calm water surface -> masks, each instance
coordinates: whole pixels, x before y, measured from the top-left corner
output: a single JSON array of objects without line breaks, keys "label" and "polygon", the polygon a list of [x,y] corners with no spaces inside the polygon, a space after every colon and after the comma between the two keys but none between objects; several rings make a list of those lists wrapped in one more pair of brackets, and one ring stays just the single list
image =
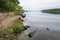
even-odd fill
[{"label": "calm water surface", "polygon": [[[27,12],[23,13],[26,14],[26,18],[24,18],[24,25],[27,25],[32,26],[25,31],[23,32],[27,35],[31,32],[36,31],[36,32],[33,36],[32,38],[26,38],[22,35],[23,36],[19,37],[19,40],[60,40],[60,14],[52,14],[39,12]],[[37,11],[38,10],[39,11],[45,9],[56,8],[60,8],[60,0],[29,0],[31,1],[27,0],[20,0],[21,4],[23,5],[23,9],[26,10],[30,10]],[[49,31],[45,29],[48,28],[49,28]]]},{"label": "calm water surface", "polygon": [[[31,27],[26,30],[25,33],[26,34],[28,34],[33,31],[36,30],[36,34],[30,39],[33,40],[60,40],[60,14],[52,14],[39,12],[25,12],[26,16],[27,17],[23,19],[25,20],[24,25],[30,25]],[[47,28],[51,29],[49,31],[45,29]]]}]

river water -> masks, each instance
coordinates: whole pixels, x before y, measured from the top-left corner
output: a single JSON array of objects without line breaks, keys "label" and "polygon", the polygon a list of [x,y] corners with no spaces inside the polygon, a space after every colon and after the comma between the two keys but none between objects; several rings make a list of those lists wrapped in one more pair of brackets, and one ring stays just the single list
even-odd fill
[{"label": "river water", "polygon": [[[31,32],[36,31],[36,33],[31,37],[33,38],[30,38],[26,37],[28,38],[24,37],[23,33],[22,36],[20,34],[19,40],[60,40],[60,14],[51,14],[47,13],[37,12],[38,9],[39,11],[45,9],[56,8],[60,8],[60,1],[58,0],[29,0],[31,1],[27,0],[20,0],[21,4],[23,5],[23,9],[26,10],[33,10],[35,12],[24,12],[25,15],[26,13],[26,17],[24,19],[24,25],[28,25],[32,27],[28,28],[25,32],[24,30],[24,34],[27,34],[25,36],[29,34]],[[49,30],[47,30],[48,27]]]},{"label": "river water", "polygon": [[[33,36],[32,38],[24,39],[24,37],[21,38],[21,40],[60,40],[60,14],[52,14],[39,12],[27,12],[23,13],[26,14],[26,18],[24,18],[24,25],[27,25],[32,26],[25,31],[23,32],[27,35],[31,32],[36,31],[36,32]],[[49,31],[46,29],[49,28]]]}]

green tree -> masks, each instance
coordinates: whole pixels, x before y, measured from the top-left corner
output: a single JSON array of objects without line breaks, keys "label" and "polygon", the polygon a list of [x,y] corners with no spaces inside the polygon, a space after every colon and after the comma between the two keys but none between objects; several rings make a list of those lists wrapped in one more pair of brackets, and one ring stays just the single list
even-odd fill
[{"label": "green tree", "polygon": [[17,12],[22,10],[22,8],[19,4],[18,6],[19,3],[19,0],[0,0],[0,12]]}]

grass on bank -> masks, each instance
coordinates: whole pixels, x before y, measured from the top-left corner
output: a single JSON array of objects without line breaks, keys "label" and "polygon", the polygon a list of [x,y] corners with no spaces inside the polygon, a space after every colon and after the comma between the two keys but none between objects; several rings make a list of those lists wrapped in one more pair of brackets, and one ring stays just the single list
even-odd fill
[{"label": "grass on bank", "polygon": [[17,19],[13,25],[9,28],[5,29],[2,31],[0,31],[0,36],[4,38],[8,37],[6,38],[10,39],[14,39],[17,38],[18,35],[23,31],[24,31],[24,29],[23,22],[19,19]]},{"label": "grass on bank", "polygon": [[22,19],[17,19],[13,25],[13,29],[16,29],[14,31],[18,33],[19,33],[24,30],[23,21],[20,20]]}]

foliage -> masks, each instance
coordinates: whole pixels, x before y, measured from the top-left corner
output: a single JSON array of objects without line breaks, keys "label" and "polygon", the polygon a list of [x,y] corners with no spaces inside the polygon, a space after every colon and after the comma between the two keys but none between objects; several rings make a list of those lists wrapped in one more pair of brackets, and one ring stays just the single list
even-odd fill
[{"label": "foliage", "polygon": [[12,27],[8,28],[3,30],[2,33],[5,34],[9,35],[15,33],[21,33],[24,29],[24,27],[22,21],[21,22],[18,18],[18,20],[16,20],[14,24],[13,23]]},{"label": "foliage", "polygon": [[17,21],[15,21],[14,25],[13,23],[13,29],[15,33],[21,33],[24,29],[23,22],[21,20],[17,19]]},{"label": "foliage", "polygon": [[56,14],[60,14],[60,8],[54,8],[56,9],[52,9],[42,10],[43,13],[49,13]]},{"label": "foliage", "polygon": [[22,11],[22,7],[19,5],[17,4],[19,4],[19,0],[0,0],[0,12],[15,12]]},{"label": "foliage", "polygon": [[0,29],[0,35],[1,37],[5,37],[6,38],[7,37],[9,39],[13,39],[17,38],[18,35],[23,31],[24,31],[24,27],[22,21],[18,19],[17,19],[14,24],[10,27],[1,31]]},{"label": "foliage", "polygon": [[3,32],[3,34],[9,35],[13,33],[14,32],[13,29],[9,28],[7,30],[6,28]]}]

